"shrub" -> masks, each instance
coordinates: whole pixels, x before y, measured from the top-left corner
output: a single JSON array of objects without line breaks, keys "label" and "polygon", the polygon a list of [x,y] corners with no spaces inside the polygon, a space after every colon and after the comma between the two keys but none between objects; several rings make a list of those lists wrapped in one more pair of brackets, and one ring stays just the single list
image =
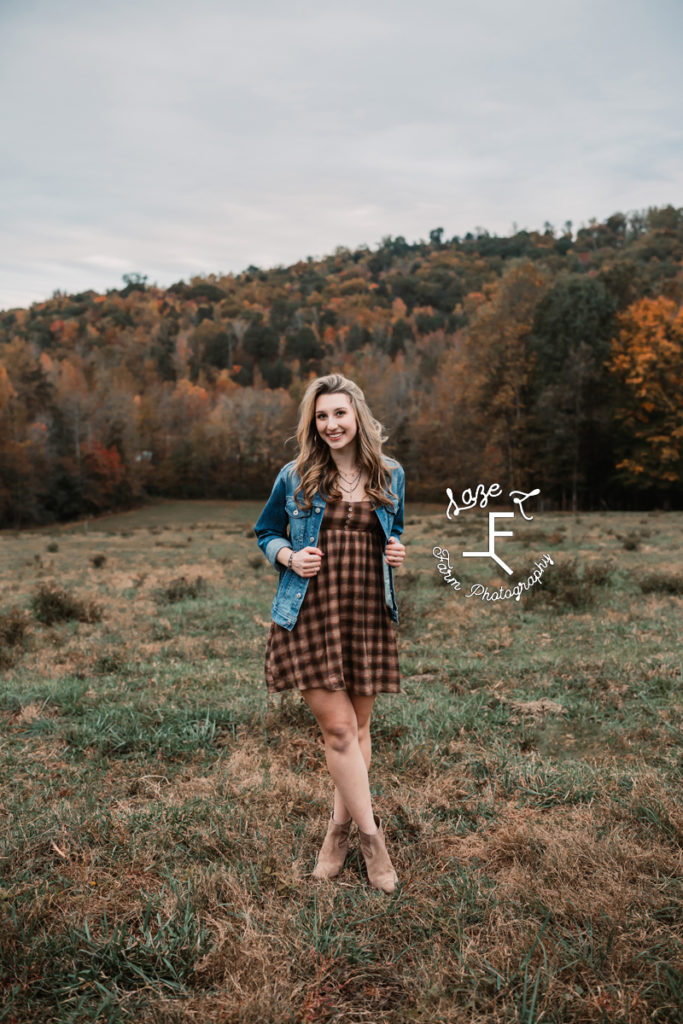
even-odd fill
[{"label": "shrub", "polygon": [[604,585],[608,583],[615,567],[613,562],[608,559],[598,559],[588,562],[584,565],[583,578],[586,582],[596,585]]},{"label": "shrub", "polygon": [[91,556],[90,560],[94,568],[100,568],[105,565],[106,560],[106,556],[103,554],[97,554],[92,556]]},{"label": "shrub", "polygon": [[596,588],[606,583],[610,577],[613,567],[612,562],[599,560],[579,566],[575,557],[561,562],[557,560],[551,570],[546,570],[539,585],[533,587],[529,594],[530,600],[547,603],[559,609],[568,608],[582,609],[591,605],[597,597]]},{"label": "shrub", "polygon": [[19,649],[24,647],[26,633],[28,625],[28,618],[22,610],[15,607],[4,613],[0,613],[0,668],[10,668],[15,662],[19,654]]},{"label": "shrub", "polygon": [[661,572],[653,571],[636,578],[642,593],[656,593],[683,594],[683,575],[666,572]]},{"label": "shrub", "polygon": [[82,600],[52,582],[42,582],[31,600],[31,605],[35,618],[47,626],[59,621],[76,620],[86,622],[95,622],[100,620],[102,616],[101,606],[93,600]]},{"label": "shrub", "polygon": [[172,580],[164,587],[159,591],[158,595],[160,599],[169,603],[174,603],[189,598],[195,599],[207,591],[206,582],[200,575],[191,581],[187,580],[183,575]]},{"label": "shrub", "polygon": [[47,546],[47,552],[52,553],[56,553],[59,549],[59,544],[55,541],[51,541]]}]

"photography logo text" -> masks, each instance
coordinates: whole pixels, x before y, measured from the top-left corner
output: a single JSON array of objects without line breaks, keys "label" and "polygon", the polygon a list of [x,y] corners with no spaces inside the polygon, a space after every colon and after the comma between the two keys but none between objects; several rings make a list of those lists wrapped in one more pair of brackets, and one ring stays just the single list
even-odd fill
[{"label": "photography logo text", "polygon": [[[513,598],[519,601],[522,594],[537,584],[542,584],[542,576],[548,564],[554,564],[550,554],[544,553],[533,564],[533,569],[525,577],[493,590],[481,583],[471,584],[468,592],[462,590],[462,583],[455,574],[450,551],[443,546],[435,546],[432,550],[433,556],[438,559],[437,568],[444,581],[455,592],[462,592],[465,597],[476,597],[491,602]],[[446,511],[447,519],[452,520],[463,512],[476,507],[486,508],[490,498],[500,496],[502,492],[498,483],[493,483],[489,488],[479,483],[474,491],[469,488],[464,489],[458,502],[449,486],[446,491],[449,501]],[[459,553],[462,557],[491,559],[511,577],[515,571],[501,556],[496,549],[496,538],[514,536],[514,530],[496,530],[496,520],[500,518],[515,518],[516,512],[488,511],[488,549],[481,551],[463,551]],[[516,490],[510,491],[508,496],[523,518],[528,521],[533,520],[533,516],[527,514],[524,503],[540,494],[540,489],[536,488],[528,492]]]}]

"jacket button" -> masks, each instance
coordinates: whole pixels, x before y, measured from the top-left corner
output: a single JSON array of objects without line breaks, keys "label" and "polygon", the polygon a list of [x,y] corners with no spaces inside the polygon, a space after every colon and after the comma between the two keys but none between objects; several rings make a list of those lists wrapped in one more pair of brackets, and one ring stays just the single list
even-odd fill
[{"label": "jacket button", "polygon": [[298,515],[298,510],[294,510],[293,513],[294,516]]},{"label": "jacket button", "polygon": [[310,538],[310,542],[313,543],[315,539],[314,536],[311,536]]},{"label": "jacket button", "polygon": [[321,511],[319,507],[315,507],[315,512],[318,513]]},{"label": "jacket button", "polygon": [[296,594],[297,598],[300,598],[302,596],[300,592]]}]

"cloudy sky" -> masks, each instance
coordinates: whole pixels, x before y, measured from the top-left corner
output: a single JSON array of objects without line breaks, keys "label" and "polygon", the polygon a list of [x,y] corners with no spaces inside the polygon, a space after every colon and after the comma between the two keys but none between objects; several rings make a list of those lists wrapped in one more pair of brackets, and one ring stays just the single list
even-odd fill
[{"label": "cloudy sky", "polygon": [[443,226],[446,238],[481,227],[498,234],[572,220],[575,230],[593,218],[669,203],[683,206],[683,4],[678,0],[263,0],[107,0],[0,0],[0,310],[41,300],[60,290],[120,288],[124,272],[138,272],[162,286],[199,274],[240,271],[251,264],[266,267],[333,252],[337,245],[375,247],[385,235],[403,235],[412,242]]}]

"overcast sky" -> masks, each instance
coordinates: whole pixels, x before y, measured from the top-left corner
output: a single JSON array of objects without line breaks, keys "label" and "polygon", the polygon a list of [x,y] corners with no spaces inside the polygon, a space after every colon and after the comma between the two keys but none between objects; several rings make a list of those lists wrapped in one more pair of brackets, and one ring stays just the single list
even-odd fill
[{"label": "overcast sky", "polygon": [[122,274],[137,271],[161,287],[196,274],[241,271],[251,264],[267,267],[333,252],[337,245],[375,247],[385,235],[426,238],[433,227],[443,227],[446,239],[480,227],[499,234],[573,221],[574,231],[592,218],[664,204],[683,205],[683,3],[679,0],[303,0],[182,0],[0,0],[0,310],[48,298],[53,292],[122,287]]}]

